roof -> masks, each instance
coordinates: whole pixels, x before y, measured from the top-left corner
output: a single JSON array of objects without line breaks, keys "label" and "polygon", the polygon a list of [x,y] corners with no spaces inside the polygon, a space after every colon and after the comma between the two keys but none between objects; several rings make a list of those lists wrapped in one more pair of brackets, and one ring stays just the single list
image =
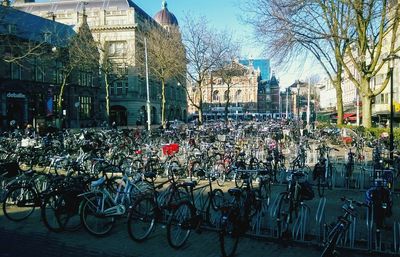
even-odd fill
[{"label": "roof", "polygon": [[42,42],[47,41],[50,45],[59,46],[66,46],[70,37],[76,34],[71,26],[70,26],[57,22],[24,12],[11,7],[0,6],[0,34],[6,34],[13,35],[19,38],[31,41]]},{"label": "roof", "polygon": [[147,19],[153,20],[151,16],[150,16],[136,4],[131,0],[86,0],[85,2],[80,0],[59,0],[55,1],[45,2],[19,3],[15,3],[14,6],[19,9],[26,12],[53,12],[55,13],[60,10],[64,11],[69,10],[82,12],[83,10],[84,2],[86,10],[93,9],[98,9],[105,10],[112,9],[123,10],[127,10],[130,8],[134,8],[135,12]]},{"label": "roof", "polygon": [[162,6],[162,10],[161,10],[155,14],[154,19],[156,21],[161,25],[163,26],[168,25],[178,26],[178,22],[177,19],[173,13],[172,13],[168,10],[166,1],[163,1]]}]

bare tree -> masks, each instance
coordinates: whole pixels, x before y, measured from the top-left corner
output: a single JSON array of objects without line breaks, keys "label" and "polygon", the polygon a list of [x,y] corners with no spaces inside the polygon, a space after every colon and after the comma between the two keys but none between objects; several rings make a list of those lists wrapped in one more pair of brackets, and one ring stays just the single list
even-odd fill
[{"label": "bare tree", "polygon": [[[155,24],[147,24],[142,32],[147,41],[148,65],[150,75],[161,81],[161,121],[164,128],[166,125],[166,86],[168,82],[173,83],[179,79],[186,71],[187,59],[186,61],[185,50],[178,27],[171,27],[167,29]],[[139,49],[140,53],[136,53],[136,60],[138,60],[140,70],[143,74],[145,61],[144,58],[145,48],[144,50],[144,44]]]},{"label": "bare tree", "polygon": [[63,105],[63,100],[65,89],[72,73],[80,71],[83,72],[94,72],[98,71],[99,63],[99,52],[97,44],[94,40],[87,23],[84,22],[79,29],[78,33],[71,38],[67,47],[62,49],[55,51],[55,59],[56,59],[62,62],[62,77],[61,81],[60,90],[57,99],[57,107],[58,113],[61,117]]},{"label": "bare tree", "polygon": [[[272,53],[277,53],[278,60],[285,61],[290,61],[296,56],[305,56],[300,53],[305,49],[317,59],[328,75],[336,89],[338,117],[338,123],[341,124],[343,110],[341,80],[344,71],[361,93],[363,101],[363,126],[371,127],[371,99],[383,91],[389,81],[389,73],[388,71],[384,83],[376,89],[371,89],[371,79],[379,73],[385,63],[383,53],[394,54],[399,50],[394,47],[397,36],[399,4],[385,0],[373,0],[369,1],[357,0],[342,1],[308,0],[309,1],[291,0],[280,1],[276,0],[249,1],[248,9],[250,17],[247,21],[254,26],[257,35],[262,37],[269,45]],[[390,42],[390,49],[382,51],[384,40]]]},{"label": "bare tree", "polygon": [[343,68],[341,62],[337,61],[337,57],[345,55],[345,50],[348,44],[347,38],[342,36],[343,32],[346,35],[352,23],[347,18],[349,14],[349,8],[342,1],[296,0],[257,0],[248,2],[245,9],[248,15],[244,20],[253,26],[256,37],[265,43],[266,49],[272,57],[276,59],[279,64],[288,63],[301,59],[307,59],[310,55],[317,60],[326,73],[336,90],[338,120],[338,124],[342,124],[343,118],[343,111],[342,90],[341,85]]},{"label": "bare tree", "polygon": [[127,68],[129,65],[127,61],[127,56],[125,56],[125,52],[116,60],[112,59],[112,54],[110,51],[110,46],[111,48],[110,42],[105,41],[100,48],[101,55],[100,58],[100,69],[102,73],[104,79],[105,89],[106,97],[105,95],[106,105],[106,116],[107,122],[109,122],[110,112],[110,86],[117,81],[123,80],[127,78]]},{"label": "bare tree", "polygon": [[[224,109],[225,117],[225,121],[228,122],[228,114],[231,101],[231,90],[233,86],[237,85],[240,81],[240,77],[246,74],[246,69],[233,58],[237,58],[236,57],[228,55],[229,57],[226,62],[221,62],[220,65],[222,65],[212,72],[212,79],[220,78],[222,83],[226,86],[226,91],[224,92],[225,110]],[[236,48],[234,48],[232,53],[236,52]],[[239,55],[234,55],[237,56]]]},{"label": "bare tree", "polygon": [[198,109],[199,115],[199,123],[201,124],[203,120],[203,91],[206,84],[206,80],[209,76],[210,72],[220,66],[221,60],[228,60],[223,56],[230,56],[226,53],[233,52],[232,36],[225,31],[218,31],[209,27],[207,20],[203,17],[194,18],[187,15],[185,22],[183,37],[183,41],[186,48],[186,54],[188,61],[188,78],[192,83],[193,89],[198,93],[198,97],[195,99],[191,98],[187,88],[186,88],[189,100],[194,107]]}]

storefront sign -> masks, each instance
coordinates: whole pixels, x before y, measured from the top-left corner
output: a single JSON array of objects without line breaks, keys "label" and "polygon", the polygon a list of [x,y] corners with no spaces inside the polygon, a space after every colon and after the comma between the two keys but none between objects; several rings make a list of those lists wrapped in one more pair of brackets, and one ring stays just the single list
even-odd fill
[{"label": "storefront sign", "polygon": [[13,93],[9,92],[8,94],[7,92],[7,97],[10,98],[26,98],[26,96],[22,93]]}]

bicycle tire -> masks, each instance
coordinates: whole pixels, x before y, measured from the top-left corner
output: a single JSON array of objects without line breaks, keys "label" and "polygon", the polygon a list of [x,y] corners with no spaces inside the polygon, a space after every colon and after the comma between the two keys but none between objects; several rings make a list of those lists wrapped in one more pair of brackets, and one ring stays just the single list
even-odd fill
[{"label": "bicycle tire", "polygon": [[211,205],[214,210],[214,211],[218,211],[223,205],[225,201],[224,196],[224,194],[222,190],[220,189],[215,189],[212,191],[211,204]]},{"label": "bicycle tire", "polygon": [[[28,218],[34,211],[37,206],[40,206],[40,200],[37,195],[36,191],[30,186],[15,186],[10,189],[6,194],[3,200],[3,206],[2,206],[5,217],[11,220],[16,222],[24,220]],[[17,212],[14,208],[18,208]]]},{"label": "bicycle tire", "polygon": [[63,229],[59,222],[59,219],[57,218],[60,202],[60,196],[56,193],[50,193],[44,197],[43,203],[41,206],[41,216],[43,223],[48,230],[52,232],[61,232]]},{"label": "bicycle tire", "polygon": [[335,250],[338,238],[339,238],[340,233],[339,229],[338,231],[337,229],[331,238],[326,244],[324,247],[324,248],[320,257],[334,257],[335,255]]},{"label": "bicycle tire", "polygon": [[218,186],[222,187],[224,185],[226,178],[225,170],[225,166],[221,163],[217,163],[219,164],[214,165],[214,174],[216,177],[216,179]]},{"label": "bicycle tire", "polygon": [[[98,213],[96,213],[99,206],[97,206],[102,199],[102,195],[97,195],[88,196],[82,201],[80,211],[80,216],[82,224],[86,230],[91,234],[98,237],[104,236],[108,234],[112,229],[115,221],[114,217],[103,217]],[[109,201],[104,201],[104,206],[99,207],[104,210],[113,206]],[[91,216],[95,218],[94,224],[91,224],[88,219]],[[100,230],[103,225],[105,229]],[[99,230],[96,231],[96,227],[99,227]],[[99,223],[103,220],[102,224]]]},{"label": "bicycle tire", "polygon": [[72,232],[79,230],[82,226],[79,210],[81,200],[78,195],[83,192],[79,191],[70,190],[72,191],[63,192],[60,196],[58,212],[56,214],[58,221],[63,230]]},{"label": "bicycle tire", "polygon": [[258,196],[261,201],[263,206],[269,207],[271,194],[271,182],[269,181],[265,181],[261,183],[260,184],[258,190],[257,189]]},{"label": "bicycle tire", "polygon": [[319,196],[322,197],[324,197],[325,189],[325,181],[322,180],[324,180],[322,176],[318,176],[317,187]]},{"label": "bicycle tire", "polygon": [[242,188],[244,183],[243,179],[242,178],[242,172],[240,171],[236,171],[235,176],[235,186],[238,188]]},{"label": "bicycle tire", "polygon": [[291,208],[290,199],[288,199],[288,197],[287,192],[282,192],[284,193],[281,193],[276,212],[277,222],[277,226],[281,233],[288,230],[290,222],[291,217]]},{"label": "bicycle tire", "polygon": [[142,242],[146,240],[153,230],[155,226],[156,218],[156,211],[157,207],[155,202],[153,198],[148,197],[144,197],[137,200],[132,206],[129,211],[127,225],[128,233],[131,239],[137,242]]},{"label": "bicycle tire", "polygon": [[226,216],[222,218],[223,220],[221,225],[221,229],[219,233],[219,241],[220,245],[221,253],[223,257],[230,257],[234,256],[239,242],[239,234],[236,222],[236,220],[232,214],[231,216],[231,210]]},{"label": "bicycle tire", "polygon": [[[183,201],[176,205],[172,212],[167,225],[167,239],[170,246],[175,249],[179,249],[185,244],[189,237],[192,229],[194,227],[192,223],[194,219],[195,214],[195,210],[191,202],[187,201]],[[181,238],[180,235],[184,235]]]}]

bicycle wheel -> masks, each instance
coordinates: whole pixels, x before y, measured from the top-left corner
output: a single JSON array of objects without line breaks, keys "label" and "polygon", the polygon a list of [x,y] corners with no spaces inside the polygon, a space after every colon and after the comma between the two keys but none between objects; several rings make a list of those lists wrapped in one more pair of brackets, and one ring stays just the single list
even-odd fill
[{"label": "bicycle wheel", "polygon": [[230,257],[234,256],[235,253],[238,245],[239,239],[239,234],[236,222],[236,214],[235,216],[231,210],[230,213],[223,216],[222,219],[221,229],[219,233],[219,239],[221,252],[223,257]]},{"label": "bicycle wheel", "polygon": [[32,187],[26,186],[20,186],[12,188],[8,191],[3,201],[3,212],[5,217],[13,221],[21,221],[29,217],[34,211],[36,206],[40,206],[40,200],[37,195],[35,191]]},{"label": "bicycle wheel", "polygon": [[218,163],[213,166],[214,170],[213,175],[217,176],[216,177],[217,183],[221,188],[224,185],[226,177],[225,172],[225,167],[222,163]]},{"label": "bicycle wheel", "polygon": [[320,197],[324,197],[325,187],[326,185],[325,180],[323,176],[318,176],[317,183],[317,185],[318,193]]},{"label": "bicycle wheel", "polygon": [[57,213],[60,206],[60,197],[61,196],[56,193],[53,193],[46,195],[43,201],[43,203],[41,207],[41,215],[43,223],[47,229],[53,232],[60,232],[63,230],[61,226],[57,217]]},{"label": "bicycle wheel", "polygon": [[212,208],[217,212],[224,203],[225,202],[224,195],[223,191],[220,189],[214,189],[212,192],[211,204]]},{"label": "bicycle wheel", "polygon": [[238,188],[242,188],[242,187],[244,183],[242,178],[242,174],[243,175],[241,171],[236,171],[235,176],[235,186]]},{"label": "bicycle wheel", "polygon": [[178,249],[182,247],[188,239],[190,235],[192,228],[194,227],[192,223],[194,222],[195,213],[193,205],[188,201],[183,201],[177,205],[173,210],[167,225],[167,238],[169,245],[173,248]]},{"label": "bicycle wheel", "polygon": [[277,222],[277,226],[280,233],[279,234],[283,233],[287,231],[288,231],[290,222],[291,222],[291,209],[290,198],[289,200],[288,195],[286,192],[282,193],[281,193],[276,212]]},{"label": "bicycle wheel", "polygon": [[149,197],[145,197],[147,198],[142,198],[137,200],[133,205],[130,210],[128,217],[127,225],[128,231],[129,236],[135,241],[140,242],[144,241],[149,236],[153,229],[155,224],[156,216],[156,212],[157,206],[153,199]]},{"label": "bicycle wheel", "polygon": [[321,257],[334,257],[335,255],[335,250],[338,238],[339,238],[340,232],[339,230],[335,230],[335,231],[331,237],[326,243],[322,252]]},{"label": "bicycle wheel", "polygon": [[66,231],[76,231],[80,229],[82,225],[79,213],[79,207],[82,200],[77,196],[83,192],[79,191],[70,190],[72,191],[63,192],[60,196],[57,209],[56,216],[61,227]]},{"label": "bicycle wheel", "polygon": [[264,181],[259,185],[258,194],[259,199],[261,200],[262,206],[266,206],[268,208],[270,203],[271,191],[271,183],[268,179],[267,181]]},{"label": "bicycle wheel", "polygon": [[82,224],[87,231],[91,234],[97,236],[103,236],[109,233],[112,229],[115,221],[114,217],[106,216],[103,211],[114,206],[108,201],[103,199],[103,195],[99,194],[98,195],[94,195],[84,199],[81,205],[80,216]]}]

